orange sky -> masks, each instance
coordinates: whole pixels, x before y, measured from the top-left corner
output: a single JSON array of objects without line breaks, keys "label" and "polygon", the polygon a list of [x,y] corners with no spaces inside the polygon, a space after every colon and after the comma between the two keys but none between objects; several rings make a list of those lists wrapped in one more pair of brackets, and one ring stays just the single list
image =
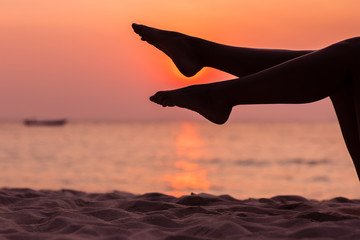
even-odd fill
[{"label": "orange sky", "polygon": [[[157,27],[179,31],[218,42],[240,46],[269,48],[316,49],[346,38],[360,35],[360,2],[356,0],[240,0],[190,0],[173,1],[159,0],[39,0],[35,1],[21,0],[1,0],[0,5],[0,27],[1,31],[0,44],[0,119],[20,119],[28,117],[49,118],[62,117],[88,119],[202,119],[197,114],[181,109],[165,109],[149,102],[148,97],[158,90],[171,89],[194,83],[209,82],[228,79],[233,77],[214,70],[206,70],[197,76],[187,80],[178,74],[166,56],[143,42],[132,32],[131,23],[135,22]],[[309,105],[291,106],[256,106],[236,108],[230,120],[245,119],[294,119],[335,119],[328,100]]]}]

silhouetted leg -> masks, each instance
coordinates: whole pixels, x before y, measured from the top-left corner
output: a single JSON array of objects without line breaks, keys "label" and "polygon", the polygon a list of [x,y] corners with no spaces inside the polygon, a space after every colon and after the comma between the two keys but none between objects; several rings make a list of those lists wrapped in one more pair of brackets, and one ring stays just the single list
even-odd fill
[{"label": "silhouetted leg", "polygon": [[[348,150],[353,160],[357,174],[360,180],[360,140],[358,132],[359,127],[357,119],[358,119],[357,113],[356,109],[358,109],[355,105],[354,97],[354,93],[352,88],[352,84],[350,82],[330,95],[334,108],[336,112],[343,136]],[[351,81],[351,79],[348,80]]]},{"label": "silhouetted leg", "polygon": [[264,49],[248,48],[228,46],[215,43],[209,42],[207,48],[204,47],[203,56],[203,61],[205,66],[215,68],[234,75],[238,77],[241,77],[258,72],[292,59],[313,52],[311,51],[298,51],[290,50],[268,49]]},{"label": "silhouetted leg", "polygon": [[344,78],[350,74],[349,64],[351,59],[348,41],[344,41],[314,52],[305,55],[245,77],[221,82],[199,85],[195,85],[180,89],[171,91],[160,92],[151,98],[151,100],[164,106],[177,106],[191,109],[198,112],[211,121],[217,123],[224,123],[227,119],[232,107],[241,104],[262,104],[285,103],[305,103],[319,100],[328,96],[344,84]]},{"label": "silhouetted leg", "polygon": [[354,38],[330,46],[321,50],[310,53],[254,74],[238,79],[215,83],[192,86],[176,90],[159,92],[149,99],[164,106],[177,106],[196,111],[212,122],[219,124],[226,122],[231,112],[233,106],[244,104],[298,103],[304,103],[316,101],[329,96],[333,102],[347,147],[354,162],[359,177],[360,179],[360,140],[359,136],[360,116],[360,71],[358,70],[359,60],[360,38]]},{"label": "silhouetted leg", "polygon": [[331,99],[336,112],[343,136],[347,147],[350,154],[352,158],[359,178],[360,180],[360,139],[359,135],[360,129],[360,84],[359,86],[360,76],[359,65],[360,43],[359,39],[355,38],[350,41],[353,46],[353,58],[350,64],[352,70],[349,75],[344,78],[344,83],[343,87],[338,89],[330,95],[330,99]]},{"label": "silhouetted leg", "polygon": [[212,67],[239,77],[255,73],[283,62],[312,52],[313,51],[301,51],[285,50],[248,48],[229,46],[216,43],[176,32],[161,30],[141,25],[133,24],[133,30],[142,37],[142,40],[146,41],[162,51],[170,57],[180,71],[186,76],[193,76],[204,67]]},{"label": "silhouetted leg", "polygon": [[[341,127],[344,138],[350,154],[353,160],[359,179],[360,179],[360,137],[356,137],[360,135],[360,68],[359,70],[360,62],[360,39],[358,38],[350,40],[353,45],[353,59],[351,63],[351,68],[352,70],[348,77],[348,81],[343,90],[339,90],[334,94],[330,96],[334,104]],[[357,123],[357,128],[351,127]]]},{"label": "silhouetted leg", "polygon": [[[139,35],[144,35],[144,39],[169,55],[184,75],[191,76],[205,66],[213,67],[240,77],[257,72],[289,60],[313,52],[311,51],[298,51],[244,48],[228,46],[219,44],[177,33],[154,29],[139,25],[134,27],[134,31],[137,28]],[[329,94],[335,108],[341,128],[347,147],[355,165],[359,177],[360,175],[360,140],[359,135],[360,117],[360,93],[353,89],[360,89],[360,86],[355,86],[354,79],[359,79],[358,75],[353,73],[353,76],[346,79],[345,75],[341,80],[345,83],[340,87],[336,88],[333,93]],[[199,98],[198,103],[190,107],[185,107],[192,102],[191,98],[186,100],[182,101],[183,107],[191,109],[198,112],[203,115],[208,115],[208,118],[213,118],[220,123],[227,117],[219,119],[218,116],[227,116],[231,111],[232,107],[226,104],[226,101],[221,100],[212,105],[213,110],[209,111],[203,111],[202,105],[207,106],[209,101],[203,100],[209,97],[205,92],[196,88],[202,88],[201,85],[190,87],[184,91],[191,95],[191,91]],[[172,98],[184,97],[183,90],[176,90],[171,93],[172,97],[166,96],[166,92],[161,92],[151,98],[158,101],[165,106],[177,105],[172,102]],[[322,98],[323,94],[315,94],[312,99],[305,99],[310,95],[304,95],[305,98],[295,99],[295,103],[311,101]],[[273,103],[281,102],[291,103],[292,100],[284,98],[277,101],[272,100],[269,102],[250,101],[238,104],[250,103]],[[181,50],[181,54],[171,54],[174,47]],[[353,45],[357,45],[358,39],[349,40]],[[181,63],[182,60],[187,62],[187,66]],[[159,41],[159,37],[164,39]],[[162,43],[166,43],[165,48]],[[211,88],[216,90],[216,86]]]}]

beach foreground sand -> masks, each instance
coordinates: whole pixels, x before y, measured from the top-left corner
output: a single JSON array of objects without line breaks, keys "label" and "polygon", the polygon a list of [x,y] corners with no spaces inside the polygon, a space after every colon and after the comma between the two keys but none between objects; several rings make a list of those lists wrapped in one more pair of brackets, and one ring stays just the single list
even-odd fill
[{"label": "beach foreground sand", "polygon": [[360,200],[351,200],[341,197],[323,201],[308,200],[299,196],[278,196],[271,198],[237,200],[228,195],[216,196],[205,194],[192,194],[178,198],[158,193],[151,193],[140,195],[122,192],[94,194],[71,190],[51,191],[37,191],[29,189],[0,189],[0,239],[131,239],[186,239],[190,240],[203,239],[339,239],[360,239]]}]

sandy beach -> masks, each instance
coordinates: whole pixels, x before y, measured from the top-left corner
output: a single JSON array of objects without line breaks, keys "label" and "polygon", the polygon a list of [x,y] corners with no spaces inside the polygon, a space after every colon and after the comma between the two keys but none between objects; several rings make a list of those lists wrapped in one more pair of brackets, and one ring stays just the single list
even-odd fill
[{"label": "sandy beach", "polygon": [[340,197],[323,201],[310,200],[299,196],[278,196],[271,198],[247,199],[239,200],[227,195],[216,196],[207,194],[190,194],[178,198],[160,193],[150,193],[139,195],[123,192],[114,192],[97,194],[71,190],[52,191],[48,190],[16,189],[0,189],[0,239],[168,239],[188,239],[192,240],[229,239],[360,239],[360,200],[353,200]]}]

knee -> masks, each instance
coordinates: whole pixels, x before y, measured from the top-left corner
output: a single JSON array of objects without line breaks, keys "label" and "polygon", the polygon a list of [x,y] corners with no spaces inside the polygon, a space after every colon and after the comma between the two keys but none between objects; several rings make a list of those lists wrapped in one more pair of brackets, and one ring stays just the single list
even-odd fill
[{"label": "knee", "polygon": [[337,58],[341,59],[351,66],[354,64],[358,64],[360,61],[360,37],[353,37],[355,38],[350,38],[337,43],[332,45],[331,47],[337,54]]},{"label": "knee", "polygon": [[360,36],[358,36],[356,37],[351,38],[344,40],[350,44],[360,44]]},{"label": "knee", "polygon": [[342,42],[345,46],[349,48],[352,53],[360,53],[360,37],[352,37],[354,38],[347,39]]}]

